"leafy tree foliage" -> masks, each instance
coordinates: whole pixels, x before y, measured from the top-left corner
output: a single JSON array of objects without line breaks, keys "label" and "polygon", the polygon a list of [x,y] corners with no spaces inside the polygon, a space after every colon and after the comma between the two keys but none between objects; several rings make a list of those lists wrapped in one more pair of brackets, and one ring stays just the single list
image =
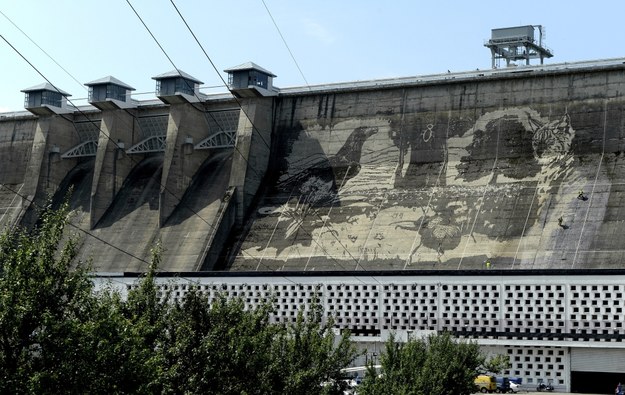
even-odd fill
[{"label": "leafy tree foliage", "polygon": [[265,304],[254,310],[246,311],[242,299],[229,300],[222,296],[211,305],[207,297],[196,290],[191,290],[180,304],[175,304],[168,313],[164,338],[158,349],[163,361],[163,371],[162,382],[163,392],[175,394],[180,393],[258,394],[270,394],[278,383],[275,377],[278,364],[273,358],[274,338],[283,329],[279,326],[269,324],[269,314],[272,308],[270,304]]},{"label": "leafy tree foliage", "polygon": [[152,266],[136,287],[130,290],[126,299],[111,291],[95,292],[88,274],[89,266],[74,262],[77,238],[67,237],[68,205],[64,204],[57,210],[45,209],[39,226],[31,232],[20,230],[7,231],[0,235],[0,393],[81,393],[102,394],[128,393],[295,394],[340,393],[340,371],[354,360],[356,352],[347,334],[335,337],[332,320],[325,320],[319,304],[313,304],[310,311],[301,311],[294,324],[271,323],[273,304],[269,301],[249,310],[241,299],[230,300],[223,296],[212,302],[197,289],[191,289],[181,301],[174,302],[156,286],[155,275],[161,257],[157,246],[153,253]]},{"label": "leafy tree foliage", "polygon": [[0,393],[94,393],[137,392],[145,378],[140,373],[145,370],[145,361],[130,358],[141,343],[131,336],[134,324],[123,316],[121,307],[125,304],[115,294],[94,295],[92,283],[87,275],[88,265],[72,265],[76,254],[76,239],[63,234],[68,221],[69,207],[64,203],[58,210],[45,209],[36,229],[29,232],[24,230],[5,231],[0,237]]},{"label": "leafy tree foliage", "polygon": [[484,364],[483,367],[485,371],[490,372],[496,375],[501,373],[511,367],[510,356],[506,354],[498,354],[494,356],[487,359]]},{"label": "leafy tree foliage", "polygon": [[474,381],[484,360],[477,344],[472,342],[465,343],[454,340],[449,332],[437,333],[424,338],[411,338],[405,343],[397,342],[393,336],[387,342],[385,349],[380,358],[381,362],[381,375],[371,364],[359,389],[359,394],[366,395],[389,394],[423,394],[434,395],[457,394],[468,394],[474,391]]},{"label": "leafy tree foliage", "polygon": [[[348,332],[344,332],[337,343],[333,332],[333,321],[330,320],[323,325],[322,320],[323,312],[320,303],[314,302],[308,312],[300,311],[296,322],[288,327],[281,334],[278,341],[279,355],[277,359],[280,363],[279,369],[285,381],[280,392],[284,394],[313,394],[317,393],[342,394],[346,383],[340,380],[342,376],[340,370],[350,364],[357,355],[354,346],[350,341]],[[318,384],[324,383],[323,388]]]},{"label": "leafy tree foliage", "polygon": [[314,304],[311,313],[300,312],[294,324],[270,324],[269,318],[274,306],[268,302],[249,312],[241,299],[228,300],[223,295],[210,304],[206,296],[193,288],[180,303],[176,303],[168,313],[166,336],[162,345],[158,347],[164,361],[163,382],[163,393],[267,394],[302,394],[341,393],[341,369],[349,365],[357,355],[348,333],[336,339],[332,330],[332,321],[323,323],[322,312],[319,304]]}]

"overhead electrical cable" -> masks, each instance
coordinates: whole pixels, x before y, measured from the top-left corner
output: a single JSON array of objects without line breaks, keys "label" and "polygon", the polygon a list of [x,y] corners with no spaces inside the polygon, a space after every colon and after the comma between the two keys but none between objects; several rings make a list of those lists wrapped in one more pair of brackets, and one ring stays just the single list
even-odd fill
[{"label": "overhead electrical cable", "polygon": [[[225,87],[230,90],[228,85],[212,60],[183,16],[176,5],[173,0],[169,0],[181,19],[208,60]],[[270,149],[270,146],[254,124],[252,120],[244,109],[242,105],[237,97],[233,95],[234,99],[241,110],[245,115],[251,124],[252,126],[252,132],[256,131],[256,133],[263,142],[268,149]],[[137,16],[141,21],[147,30],[150,31],[139,15],[136,11],[131,4],[131,7]],[[155,41],[156,39],[151,32],[150,33]],[[159,43],[159,47],[164,51],[161,46]],[[126,0],[128,3],[130,6],[130,1]],[[170,60],[169,56],[166,57]]]},{"label": "overhead electrical cable", "polygon": [[[59,91],[61,90],[57,87],[42,73],[13,45],[3,36],[0,35],[1,38],[25,61],[43,78],[56,90]],[[102,242],[139,260],[144,263],[150,263],[136,256],[131,253],[120,248],[94,235],[90,232],[75,225],[71,224],[74,227]],[[37,44],[21,29],[11,21],[14,25],[17,28],[26,36],[43,52],[52,59],[54,63],[62,69],[75,81],[84,88],[85,87],[54,59]],[[115,145],[119,148],[118,144],[114,141],[92,120],[88,117],[67,97],[67,101],[82,115],[90,122]],[[186,206],[190,211],[208,225],[215,230],[215,226],[204,219],[195,211],[190,207]],[[13,192],[27,201],[32,204],[37,205],[34,201],[29,200],[15,191],[8,187],[6,189]],[[165,186],[158,182],[165,190],[178,199],[179,203],[184,203],[178,198]],[[241,253],[248,255],[253,259],[257,259],[257,258],[242,250]],[[67,118],[63,116],[62,117],[73,124],[73,120]],[[212,118],[218,126],[223,130],[216,119]],[[133,118],[137,119],[136,115],[129,113]],[[268,266],[267,269],[271,270]]]},{"label": "overhead electrical cable", "polygon": [[[227,88],[228,86],[226,82],[221,75],[219,71],[191,28],[173,0],[170,0],[172,5],[197,43],[219,77]],[[271,151],[271,148],[265,139],[261,135],[251,119],[244,110],[239,100],[235,95],[235,100],[248,119],[252,126],[267,148]],[[301,229],[310,236],[312,241],[320,247],[325,252],[327,256],[334,260],[336,264],[345,270],[344,266],[334,259],[331,255],[327,254],[326,249],[317,242],[311,233],[304,229]],[[343,248],[346,253],[356,262],[357,268],[359,264],[358,261],[348,249],[344,246],[333,232],[330,232]],[[145,28],[149,30],[137,12],[128,0],[126,0],[137,16],[142,22]],[[260,178],[260,174],[253,168],[252,169]],[[150,31],[150,35],[156,40],[156,39]],[[242,154],[242,158],[247,162],[247,160]],[[368,270],[361,266],[364,272]],[[314,213],[321,219],[318,213]],[[164,51],[161,45],[158,46]],[[170,56],[166,57],[170,60]]]},{"label": "overhead electrical cable", "polygon": [[[173,66],[179,73],[179,70],[171,58],[166,52],[163,47],[158,41],[147,25],[143,20],[136,9],[132,5],[129,0],[125,0],[129,5],[146,30],[147,30],[152,38],[156,41],[158,46]],[[172,0],[172,4],[199,46],[226,87],[228,86],[216,67],[212,60],[208,55],[192,30]],[[267,142],[260,133],[249,116],[245,111],[237,98],[233,96],[239,107],[244,114],[252,126],[252,130],[255,130],[257,134],[263,142],[266,147],[270,150],[271,148]],[[344,269],[344,267],[330,255],[327,252],[323,246],[319,246],[338,265]],[[249,165],[248,161],[243,154],[242,154],[235,145],[235,149],[239,153],[242,159]],[[260,177],[260,175],[255,168],[251,167],[251,170],[255,172],[256,175]],[[309,234],[314,242],[314,239],[310,233],[304,229],[304,232]],[[348,250],[347,252],[351,257],[351,254]]]},{"label": "overhead electrical cable", "polygon": [[27,34],[20,28],[5,14],[0,10],[0,14],[1,14],[16,28],[25,36],[38,48],[51,60],[69,76],[76,82],[84,88],[82,89],[86,89],[82,83],[81,83],[75,78],[62,66],[50,55],[33,40],[32,41],[31,37]]},{"label": "overhead electrical cable", "polygon": [[[35,66],[0,33],[0,37],[25,61],[45,80],[56,90],[60,90]],[[99,241],[103,242],[107,245],[112,247],[132,257],[137,259],[141,262],[150,264],[145,259],[140,258],[129,252],[125,251],[119,247],[113,245],[94,235],[90,232],[73,224],[71,225]],[[119,148],[119,144],[112,139],[82,111],[78,107],[74,106],[78,112],[86,118],[104,135]],[[188,209],[196,216],[215,230],[215,226],[204,219],[194,210],[190,207],[184,206]],[[14,193],[21,197],[30,203],[37,205],[34,200],[30,200],[4,185],[4,187]],[[164,189],[175,197],[176,197],[168,188],[157,181]],[[68,97],[67,101],[74,105]],[[247,253],[253,260],[255,257]],[[73,121],[69,120],[68,121],[73,123]],[[135,166],[138,163],[134,162]],[[181,202],[180,198],[178,202]],[[242,253],[246,253],[244,250]]]},{"label": "overhead electrical cable", "polygon": [[[151,263],[139,257],[114,245],[109,242],[90,232],[77,226],[69,221],[68,220],[68,224],[72,227],[88,235],[112,248],[141,262],[148,264]],[[43,209],[44,207],[37,204],[34,199],[30,199],[26,196],[22,195],[20,192],[13,189],[9,187],[5,184],[0,184],[7,190],[31,204],[35,205],[38,209]]]},{"label": "overhead electrical cable", "polygon": [[274,25],[280,36],[290,55],[297,68],[305,83],[309,90],[310,90],[310,86],[295,57],[289,46],[286,41],[272,14],[269,9],[264,0],[261,0]]}]

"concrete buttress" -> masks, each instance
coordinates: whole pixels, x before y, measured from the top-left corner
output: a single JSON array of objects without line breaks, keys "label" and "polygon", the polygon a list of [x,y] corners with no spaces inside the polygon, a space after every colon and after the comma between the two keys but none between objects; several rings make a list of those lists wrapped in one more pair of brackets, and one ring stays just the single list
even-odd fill
[{"label": "concrete buttress", "polygon": [[[54,193],[65,176],[76,164],[76,159],[61,160],[61,153],[71,148],[79,143],[79,138],[69,120],[58,115],[39,117],[36,123],[31,155],[26,166],[25,181],[20,195],[26,198],[23,202],[23,209],[20,217],[26,216],[26,208],[33,208],[32,203],[40,206],[44,204],[47,196]],[[27,224],[32,224],[35,218],[24,218]]]},{"label": "concrete buttress", "polygon": [[160,211],[159,222],[162,227],[181,200],[198,168],[209,157],[209,150],[193,150],[193,144],[198,142],[208,134],[208,125],[205,113],[187,104],[173,104],[170,108],[166,139],[167,143],[164,158],[160,192]]},{"label": "concrete buttress", "polygon": [[102,111],[97,154],[95,159],[93,179],[90,198],[91,203],[90,216],[90,225],[92,229],[102,217],[111,204],[133,166],[133,162],[124,152],[124,146],[132,141],[132,136],[134,117],[126,111],[120,110]]},{"label": "concrete buttress", "polygon": [[242,110],[240,115],[230,183],[231,186],[236,188],[236,225],[241,225],[248,209],[258,190],[267,169],[270,154],[272,122],[272,98],[249,98],[241,101]]}]

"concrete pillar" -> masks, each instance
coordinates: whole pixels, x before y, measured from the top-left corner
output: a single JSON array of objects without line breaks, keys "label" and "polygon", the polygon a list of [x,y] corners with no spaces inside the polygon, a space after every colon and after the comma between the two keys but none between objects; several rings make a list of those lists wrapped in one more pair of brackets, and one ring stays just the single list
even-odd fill
[{"label": "concrete pillar", "polygon": [[31,152],[26,168],[24,182],[20,195],[24,197],[22,201],[22,209],[15,221],[28,227],[34,225],[36,218],[36,211],[31,209],[32,203],[38,206],[42,206],[46,203],[46,199],[57,191],[59,185],[66,175],[77,163],[75,159],[61,159],[61,154],[78,144],[79,140],[70,119],[55,115],[39,117],[36,123]]},{"label": "concrete pillar", "polygon": [[33,139],[37,125],[37,119],[33,117],[20,122],[8,121],[0,121],[0,157],[2,161],[0,168],[0,232],[6,228],[15,226],[22,215],[25,200],[20,197],[26,177],[25,176],[31,156],[33,144]]},{"label": "concrete pillar", "polygon": [[171,104],[170,109],[163,166],[160,194],[160,210],[159,223],[161,228],[181,200],[194,175],[202,163],[207,159],[209,154],[209,150],[194,150],[192,146],[208,136],[209,131],[206,114],[193,106],[186,104]]},{"label": "concrete pillar", "polygon": [[20,193],[22,200],[22,209],[13,223],[20,223],[27,227],[34,225],[37,216],[33,206],[33,202],[36,206],[44,206],[47,198],[56,192],[61,182],[67,174],[78,162],[74,159],[61,159],[61,154],[77,145],[80,141],[70,118],[56,115],[47,115],[38,117],[35,126],[32,147],[24,175],[24,183]]},{"label": "concrete pillar", "polygon": [[92,229],[102,217],[112,202],[124,181],[132,169],[133,163],[131,159],[123,150],[131,144],[134,121],[134,117],[129,113],[123,110],[103,110],[100,126],[100,132],[98,142],[98,150],[96,155],[90,201],[90,225]]},{"label": "concrete pillar", "polygon": [[237,133],[236,148],[234,153],[230,185],[236,187],[236,224],[241,225],[252,200],[255,196],[266,173],[270,154],[272,123],[272,98],[246,98],[241,101],[242,110],[240,114]]},{"label": "concrete pillar", "polygon": [[[30,201],[34,199],[40,184],[46,185],[47,181],[45,177],[40,181],[41,172],[45,175],[50,167],[49,162],[54,159],[51,150],[52,147],[48,146],[48,137],[52,121],[50,117],[44,117],[37,120],[35,127],[35,132],[29,161],[28,161],[24,179],[24,184],[22,190],[22,196],[26,196],[27,200],[23,202],[24,206],[30,206]],[[57,154],[56,160],[60,158],[60,154]]]}]

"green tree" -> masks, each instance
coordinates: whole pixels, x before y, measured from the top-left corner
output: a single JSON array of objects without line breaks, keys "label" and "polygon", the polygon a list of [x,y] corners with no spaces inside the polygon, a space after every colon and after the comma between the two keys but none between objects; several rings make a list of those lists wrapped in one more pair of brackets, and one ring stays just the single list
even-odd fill
[{"label": "green tree", "polygon": [[162,343],[167,325],[167,313],[170,307],[168,293],[161,294],[155,282],[156,269],[160,263],[161,251],[160,242],[151,249],[152,259],[147,272],[129,292],[126,301],[118,297],[113,297],[117,302],[117,309],[122,318],[120,325],[125,335],[121,343],[116,346],[123,356],[123,360],[127,367],[126,374],[121,377],[121,386],[125,389],[132,389],[132,393],[151,393],[160,392],[162,385],[162,357],[158,350]]},{"label": "green tree", "polygon": [[223,295],[211,304],[207,296],[196,289],[189,291],[180,303],[173,304],[167,316],[165,336],[158,348],[163,364],[162,386],[165,393],[259,394],[272,394],[273,384],[269,379],[268,372],[273,364],[272,346],[276,335],[280,328],[269,323],[269,313],[272,308],[270,304],[264,304],[253,310],[246,310],[242,299],[228,299]]},{"label": "green tree", "polygon": [[[32,233],[24,230],[6,231],[0,237],[0,262],[2,273],[0,280],[0,369],[2,376],[0,383],[1,392],[42,392],[80,385],[81,378],[74,377],[84,355],[80,348],[81,334],[81,324],[91,305],[91,286],[81,267],[69,271],[69,267],[76,253],[75,239],[70,238],[61,249],[57,248],[62,237],[68,210],[66,205],[57,211],[46,210],[38,227]],[[72,364],[58,363],[66,360],[74,360]]]},{"label": "green tree", "polygon": [[323,315],[323,309],[319,302],[314,300],[308,311],[300,310],[295,323],[288,325],[286,331],[282,331],[278,342],[279,350],[279,355],[277,368],[284,381],[280,393],[291,394],[342,394],[345,387],[341,370],[354,361],[358,354],[350,338],[349,332],[345,331],[337,339],[333,330],[334,322],[331,317],[324,322]]},{"label": "green tree", "polygon": [[467,343],[455,340],[448,331],[423,338],[412,338],[404,343],[399,343],[393,336],[387,341],[385,349],[380,358],[382,374],[378,374],[372,364],[368,367],[368,371],[359,390],[359,394],[369,395],[386,394],[424,394],[433,395],[456,394],[467,394],[473,392],[474,386],[473,380],[477,376],[479,368],[485,360],[477,344],[473,342]]},{"label": "green tree", "polygon": [[490,372],[496,375],[500,374],[511,367],[510,356],[506,354],[498,354],[494,356],[487,359],[486,360],[483,366],[483,368],[486,372]]},{"label": "green tree", "polygon": [[[257,394],[295,394],[336,393],[340,387],[341,370],[354,360],[356,351],[347,334],[336,339],[332,330],[332,322],[323,323],[319,304],[313,304],[314,313],[300,312],[295,324],[271,323],[270,316],[275,307],[269,300],[253,309],[246,309],[242,298],[229,299],[222,295],[211,303],[206,296],[193,287],[179,303],[174,303],[168,314],[165,340],[158,348],[164,362],[163,373],[163,392],[170,393]],[[323,383],[337,384],[325,387]]]},{"label": "green tree", "polygon": [[65,202],[57,211],[47,207],[42,213],[38,226],[31,231],[19,229],[5,231],[0,237],[0,268],[0,393],[114,393],[114,386],[125,364],[119,364],[120,358],[115,346],[123,340],[123,328],[119,325],[121,317],[112,299],[98,298],[93,293],[93,286],[87,275],[88,266],[74,263],[77,239],[64,231],[68,221],[69,207]]},{"label": "green tree", "polygon": [[0,393],[81,393],[100,394],[133,393],[294,394],[339,393],[341,370],[354,360],[356,353],[347,333],[335,337],[332,320],[325,320],[319,302],[306,311],[302,310],[294,324],[274,323],[270,318],[275,308],[271,299],[250,310],[241,299],[229,299],[223,295],[212,302],[197,288],[192,288],[180,302],[174,302],[156,283],[156,272],[160,259],[160,248],[154,248],[150,269],[129,292],[125,299],[115,292],[106,289],[96,293],[86,265],[75,262],[77,238],[67,235],[69,208],[66,202],[57,210],[47,209],[42,212],[39,226],[31,231],[10,230],[0,234]]}]

